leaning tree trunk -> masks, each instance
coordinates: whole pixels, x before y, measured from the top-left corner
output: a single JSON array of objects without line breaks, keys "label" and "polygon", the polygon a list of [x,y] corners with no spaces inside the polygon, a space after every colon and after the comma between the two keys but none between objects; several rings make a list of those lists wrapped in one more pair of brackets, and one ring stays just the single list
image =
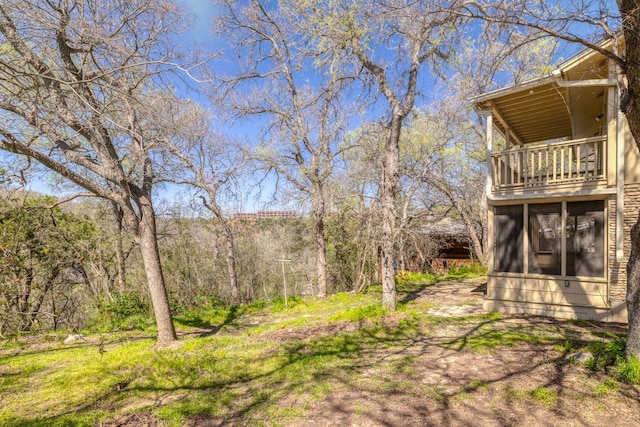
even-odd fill
[{"label": "leaning tree trunk", "polygon": [[631,234],[631,252],[627,267],[627,293],[626,298],[628,314],[628,333],[626,351],[627,357],[634,355],[640,358],[640,215],[638,222],[632,227]]},{"label": "leaning tree trunk", "polygon": [[172,319],[160,259],[156,236],[156,230],[155,217],[150,198],[142,198],[139,202],[141,213],[141,217],[136,235],[136,239],[140,247],[145,271],[158,330],[158,346],[165,346],[170,344],[177,340],[177,338]]},{"label": "leaning tree trunk", "polygon": [[[618,2],[623,21],[623,29],[626,47],[626,65],[623,71],[626,77],[626,91],[622,90],[621,99],[621,108],[627,119],[630,130],[636,142],[637,148],[640,149],[640,66],[640,12],[640,0],[623,0]],[[627,292],[628,332],[626,351],[627,357],[633,356],[640,357],[640,215],[631,232],[631,251],[627,267]]]},{"label": "leaning tree trunk", "polygon": [[384,154],[383,163],[381,194],[382,214],[382,233],[381,252],[382,274],[382,307],[394,311],[396,307],[396,290],[394,264],[395,231],[397,218],[396,205],[396,195],[398,179],[399,157],[399,141],[401,129],[402,116],[394,113]]}]

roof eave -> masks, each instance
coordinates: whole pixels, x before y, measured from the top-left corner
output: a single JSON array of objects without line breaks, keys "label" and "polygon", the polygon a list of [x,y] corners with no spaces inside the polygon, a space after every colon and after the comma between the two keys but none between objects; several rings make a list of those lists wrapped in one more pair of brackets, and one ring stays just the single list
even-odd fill
[{"label": "roof eave", "polygon": [[[560,64],[555,68],[549,75],[527,81],[514,85],[488,92],[471,98],[470,101],[475,105],[481,104],[487,101],[500,97],[532,88],[538,87],[548,83],[554,82],[561,78],[564,72],[569,70],[578,64],[586,60],[590,57],[599,53],[595,50],[586,48]],[[613,42],[610,40],[606,40],[598,44],[600,47],[605,48]]]},{"label": "roof eave", "polygon": [[543,77],[531,80],[515,85],[499,89],[479,95],[475,97],[471,98],[471,102],[476,105],[480,104],[493,99],[519,92],[524,90],[541,86],[556,81],[558,77],[554,75],[549,75]]}]

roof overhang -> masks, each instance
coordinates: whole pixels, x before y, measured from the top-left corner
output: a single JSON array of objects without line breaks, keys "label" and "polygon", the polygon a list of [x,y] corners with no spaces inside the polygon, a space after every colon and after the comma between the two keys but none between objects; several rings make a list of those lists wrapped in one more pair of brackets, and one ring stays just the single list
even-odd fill
[{"label": "roof overhang", "polygon": [[512,142],[521,144],[552,140],[594,136],[602,131],[601,120],[605,112],[606,102],[605,87],[617,84],[610,79],[609,62],[606,56],[599,52],[588,49],[566,61],[550,74],[542,77],[480,95],[472,99],[476,109],[481,111],[488,110],[494,116],[494,125],[505,137],[508,131]]}]

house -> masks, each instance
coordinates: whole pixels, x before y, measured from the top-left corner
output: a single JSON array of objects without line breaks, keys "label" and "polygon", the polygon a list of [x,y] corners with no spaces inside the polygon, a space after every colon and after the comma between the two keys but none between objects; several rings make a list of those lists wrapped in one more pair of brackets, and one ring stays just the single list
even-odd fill
[{"label": "house", "polygon": [[626,266],[630,250],[630,230],[640,210],[640,157],[624,117],[619,110],[619,96],[615,66],[607,57],[593,50],[587,50],[560,65],[551,75],[481,95],[472,101],[487,118],[487,158],[488,164],[487,193],[490,256],[488,281],[484,307],[491,311],[535,314],[563,318],[577,318],[619,322],[626,322]]}]

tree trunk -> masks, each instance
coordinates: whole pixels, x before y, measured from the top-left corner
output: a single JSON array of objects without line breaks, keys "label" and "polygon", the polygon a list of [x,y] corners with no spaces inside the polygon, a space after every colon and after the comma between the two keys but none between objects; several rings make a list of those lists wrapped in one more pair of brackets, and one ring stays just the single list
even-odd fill
[{"label": "tree trunk", "polygon": [[318,288],[318,296],[323,297],[327,297],[327,271],[326,248],[326,244],[324,224],[324,201],[317,199],[322,197],[320,190],[316,190],[316,194],[312,196],[314,200],[312,201],[314,222],[314,233],[316,242],[317,264]]},{"label": "tree trunk", "polygon": [[631,233],[631,252],[627,267],[627,292],[626,299],[628,314],[628,333],[626,349],[627,358],[633,355],[640,357],[640,215],[639,220],[632,228]]},{"label": "tree trunk", "polygon": [[396,195],[398,179],[399,155],[399,143],[402,120],[402,116],[394,113],[384,153],[383,164],[381,193],[382,215],[382,243],[381,247],[382,279],[382,304],[383,308],[394,311],[396,310],[396,292],[394,262],[395,231],[397,218],[396,205]]},{"label": "tree trunk", "polygon": [[483,244],[483,240],[482,236],[479,236],[476,228],[473,223],[468,217],[467,215],[461,215],[461,216],[469,234],[476,256],[480,262],[483,266],[487,266],[487,260],[485,248]]},{"label": "tree trunk", "polygon": [[316,238],[316,252],[318,272],[318,297],[327,297],[327,245],[324,234],[324,215],[320,212],[313,211],[313,227]]},{"label": "tree trunk", "polygon": [[123,214],[121,209],[115,202],[111,202],[114,215],[115,222],[117,229],[116,242],[115,242],[117,274],[117,288],[119,293],[124,293],[126,288],[126,282],[125,259],[123,243]]},{"label": "tree trunk", "polygon": [[401,227],[397,237],[398,241],[398,245],[397,246],[398,250],[397,255],[398,255],[398,259],[396,263],[397,270],[402,271],[406,271],[405,258],[405,242],[403,234],[403,228]]},{"label": "tree trunk", "polygon": [[223,228],[227,249],[226,257],[229,280],[231,289],[232,301],[236,305],[240,303],[240,296],[235,260],[234,238],[231,228],[227,222],[222,216],[218,216],[221,222]]},{"label": "tree trunk", "polygon": [[[619,2],[620,11],[623,19],[623,29],[626,46],[626,67],[623,71],[627,79],[626,91],[621,92],[621,109],[627,119],[630,130],[636,142],[638,149],[640,149],[640,65],[640,19],[639,15],[640,1],[636,0],[625,0]],[[631,232],[631,250],[627,268],[627,291],[628,333],[626,351],[627,358],[633,355],[640,358],[640,215]]]},{"label": "tree trunk", "polygon": [[143,261],[157,326],[158,328],[158,346],[167,346],[177,340],[176,334],[173,323],[163,276],[156,236],[156,231],[155,216],[151,202],[148,198],[144,198],[139,201],[139,205],[141,210],[141,217],[138,229],[136,234],[136,238],[140,246]]},{"label": "tree trunk", "polygon": [[[30,310],[28,322],[26,330],[31,330],[40,312],[40,310],[49,292],[53,285],[53,281],[57,278],[59,274],[59,269],[55,267],[49,276],[45,281],[45,285],[40,295],[38,300],[34,306]],[[55,316],[56,318],[55,310],[52,310],[52,315],[55,320]],[[55,301],[55,298],[52,298],[52,301]]]}]

